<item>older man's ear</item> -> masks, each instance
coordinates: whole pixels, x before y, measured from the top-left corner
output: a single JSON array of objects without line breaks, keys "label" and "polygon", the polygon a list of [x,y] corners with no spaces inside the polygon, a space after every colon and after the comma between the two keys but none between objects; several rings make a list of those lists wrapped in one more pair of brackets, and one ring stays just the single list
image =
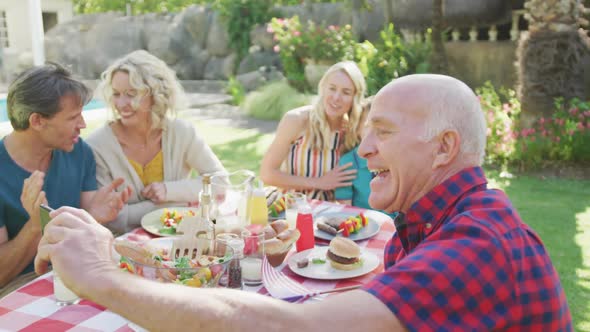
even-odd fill
[{"label": "older man's ear", "polygon": [[451,164],[456,158],[459,153],[460,149],[461,142],[461,138],[459,134],[456,130],[446,130],[436,137],[438,146],[434,153],[435,154],[432,169],[437,169],[437,168]]}]

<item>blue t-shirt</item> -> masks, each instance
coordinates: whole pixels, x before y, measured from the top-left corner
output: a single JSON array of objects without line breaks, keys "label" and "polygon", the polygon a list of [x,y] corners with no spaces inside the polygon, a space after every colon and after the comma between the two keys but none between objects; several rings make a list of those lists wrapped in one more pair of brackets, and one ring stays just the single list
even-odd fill
[{"label": "blue t-shirt", "polygon": [[[335,200],[349,200],[353,201],[350,205],[367,209],[371,209],[368,201],[370,194],[370,181],[374,178],[368,168],[366,159],[363,158],[358,155],[358,146],[341,156],[339,160],[339,167],[352,161],[352,168],[357,170],[356,178],[352,182],[352,186],[336,188],[335,191]],[[383,211],[379,211],[388,215],[393,219],[397,214],[396,212],[390,213]]]},{"label": "blue t-shirt", "polygon": [[335,200],[351,200],[353,206],[355,206],[367,209],[371,209],[368,203],[368,199],[370,194],[370,186],[369,184],[372,179],[372,175],[368,168],[366,159],[362,158],[358,155],[358,146],[352,150],[342,155],[339,160],[339,166],[352,162],[352,168],[357,170],[356,178],[352,182],[352,186],[336,188],[335,191]]},{"label": "blue t-shirt", "polygon": [[[71,152],[67,152],[54,149],[49,167],[45,174],[43,187],[49,206],[56,208],[64,206],[80,207],[81,192],[93,191],[97,189],[96,174],[96,164],[92,151],[88,145],[80,139]],[[30,217],[22,205],[20,199],[24,180],[30,177],[31,173],[25,170],[13,161],[6,149],[3,138],[0,142],[0,227],[6,226],[9,240],[13,239],[18,234]],[[33,271],[32,261],[20,274]]]}]

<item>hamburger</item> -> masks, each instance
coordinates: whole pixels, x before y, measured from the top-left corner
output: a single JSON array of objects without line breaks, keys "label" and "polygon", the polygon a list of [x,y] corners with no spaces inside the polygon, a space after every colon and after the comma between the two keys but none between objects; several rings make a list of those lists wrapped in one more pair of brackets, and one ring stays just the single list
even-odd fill
[{"label": "hamburger", "polygon": [[339,270],[353,270],[361,267],[360,252],[360,247],[353,241],[347,238],[339,237],[335,237],[331,240],[327,254],[327,259],[329,260],[332,267]]}]

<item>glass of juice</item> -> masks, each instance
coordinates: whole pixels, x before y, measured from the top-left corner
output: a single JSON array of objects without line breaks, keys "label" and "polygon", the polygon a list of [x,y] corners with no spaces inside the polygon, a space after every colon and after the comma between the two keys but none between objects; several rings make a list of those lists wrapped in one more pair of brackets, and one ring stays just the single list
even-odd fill
[{"label": "glass of juice", "polygon": [[298,211],[299,209],[307,204],[307,198],[305,194],[296,192],[292,192],[288,194],[286,202],[285,218],[289,226],[289,229],[293,229],[296,228],[296,223]]}]

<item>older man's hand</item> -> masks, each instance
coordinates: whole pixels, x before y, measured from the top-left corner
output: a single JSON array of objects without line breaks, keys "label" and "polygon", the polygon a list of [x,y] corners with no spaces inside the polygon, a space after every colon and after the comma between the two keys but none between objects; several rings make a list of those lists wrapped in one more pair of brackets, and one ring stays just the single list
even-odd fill
[{"label": "older man's hand", "polygon": [[46,273],[49,261],[66,286],[82,297],[87,297],[88,291],[94,288],[99,283],[99,279],[112,271],[118,272],[116,264],[112,258],[112,251],[113,236],[111,232],[99,223],[86,211],[69,207],[62,207],[50,214],[53,220],[45,227],[44,235],[39,243],[37,256],[35,258],[35,271],[39,274]]}]

